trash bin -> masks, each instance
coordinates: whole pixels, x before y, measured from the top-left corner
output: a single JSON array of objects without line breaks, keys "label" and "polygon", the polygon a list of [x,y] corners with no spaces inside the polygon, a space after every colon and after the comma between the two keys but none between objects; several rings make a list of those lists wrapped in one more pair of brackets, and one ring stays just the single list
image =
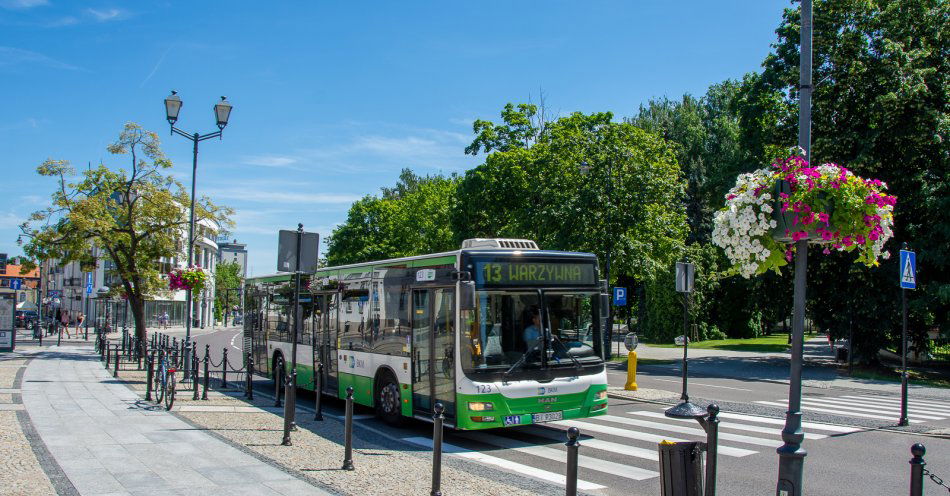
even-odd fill
[{"label": "trash bin", "polygon": [[848,348],[843,346],[836,348],[836,361],[848,362]]},{"label": "trash bin", "polygon": [[704,443],[698,442],[674,442],[664,441],[658,444],[661,492],[661,496],[703,496],[703,459]]}]

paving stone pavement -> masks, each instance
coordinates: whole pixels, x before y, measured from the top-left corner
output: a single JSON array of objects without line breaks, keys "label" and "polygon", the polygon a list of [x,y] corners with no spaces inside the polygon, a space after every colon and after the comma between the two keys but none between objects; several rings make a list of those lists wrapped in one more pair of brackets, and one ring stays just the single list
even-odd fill
[{"label": "paving stone pavement", "polygon": [[21,387],[23,404],[39,437],[80,495],[153,495],[243,494],[266,495],[325,495],[329,493],[249,455],[201,431],[150,403],[143,401],[131,390],[106,372],[90,348],[52,348],[37,354],[24,373]]}]

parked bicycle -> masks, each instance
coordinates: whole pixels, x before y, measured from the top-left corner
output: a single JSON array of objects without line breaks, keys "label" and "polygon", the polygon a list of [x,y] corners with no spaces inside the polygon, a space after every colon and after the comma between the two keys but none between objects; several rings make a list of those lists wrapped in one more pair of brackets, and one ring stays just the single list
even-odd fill
[{"label": "parked bicycle", "polygon": [[171,410],[175,399],[176,379],[176,371],[175,364],[171,363],[169,353],[164,349],[159,350],[158,366],[154,378],[154,387],[156,404],[162,404],[163,400],[167,411]]}]

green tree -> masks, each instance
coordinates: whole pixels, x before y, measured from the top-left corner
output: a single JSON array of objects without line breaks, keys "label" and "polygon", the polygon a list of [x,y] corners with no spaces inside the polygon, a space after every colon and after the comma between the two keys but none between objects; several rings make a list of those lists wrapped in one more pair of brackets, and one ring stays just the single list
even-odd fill
[{"label": "green tree", "polygon": [[380,196],[368,195],[351,205],[345,222],[336,228],[327,239],[327,264],[331,266],[352,263],[451,250],[457,248],[449,220],[450,205],[455,194],[457,179],[453,177],[433,176],[420,177],[408,169],[403,169],[395,188],[383,188]]},{"label": "green tree", "polygon": [[229,307],[239,303],[239,295],[237,289],[241,288],[242,284],[241,275],[241,265],[235,262],[225,262],[217,264],[215,271],[215,320],[223,320],[225,312],[230,312]]},{"label": "green tree", "polygon": [[[822,0],[815,2],[814,47],[814,93],[812,162],[838,162],[864,177],[876,177],[888,183],[890,193],[897,195],[895,238],[888,248],[894,253],[905,240],[917,251],[920,270],[917,291],[911,301],[911,329],[919,347],[925,347],[924,330],[934,325],[950,333],[950,180],[950,43],[950,3],[940,0],[894,0],[882,2],[861,2],[850,0]],[[896,342],[900,330],[896,256],[879,268],[852,270],[844,257],[814,257],[809,276],[818,281],[811,285],[809,297],[822,312],[815,312],[816,322],[840,336],[847,334],[846,320],[862,323],[855,327],[855,341],[883,345],[882,335]],[[794,143],[794,135],[781,129],[795,129],[799,51],[800,10],[788,9],[778,30],[779,40],[766,60],[760,82],[763,93],[782,93],[789,112],[773,112],[764,128],[786,135],[788,144]],[[858,286],[862,297],[852,302],[844,296],[853,293]],[[868,359],[877,357],[874,344],[866,350]]]},{"label": "green tree", "polygon": [[[138,124],[128,123],[108,151],[114,155],[130,155],[129,169],[112,169],[102,164],[77,176],[67,161],[49,159],[37,168],[39,175],[56,179],[56,187],[49,207],[33,213],[20,228],[26,240],[23,251],[33,262],[52,259],[64,263],[79,261],[84,270],[92,270],[98,261],[93,258],[91,248],[95,247],[111,261],[121,282],[121,288],[112,288],[114,292],[126,295],[133,313],[137,338],[145,339],[144,301],[168,290],[160,270],[160,260],[182,256],[188,224],[187,208],[190,199],[183,186],[171,176],[162,172],[173,166],[162,153],[157,134],[143,130]],[[213,219],[224,225],[230,224],[231,209],[214,205],[207,197],[196,201],[196,219]]]}]

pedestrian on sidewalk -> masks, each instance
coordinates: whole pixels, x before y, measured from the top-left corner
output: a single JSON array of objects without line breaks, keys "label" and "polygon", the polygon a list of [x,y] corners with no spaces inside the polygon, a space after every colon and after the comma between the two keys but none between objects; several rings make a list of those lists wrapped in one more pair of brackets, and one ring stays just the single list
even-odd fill
[{"label": "pedestrian on sidewalk", "polygon": [[167,329],[168,328],[169,320],[169,316],[167,311],[165,311],[162,315],[161,319],[161,323],[163,327],[163,329]]},{"label": "pedestrian on sidewalk", "polygon": [[72,337],[70,333],[70,326],[69,311],[64,309],[61,313],[61,323],[68,338]]},{"label": "pedestrian on sidewalk", "polygon": [[81,331],[81,328],[84,322],[85,318],[84,314],[80,311],[79,313],[76,320],[76,329],[77,337]]}]

